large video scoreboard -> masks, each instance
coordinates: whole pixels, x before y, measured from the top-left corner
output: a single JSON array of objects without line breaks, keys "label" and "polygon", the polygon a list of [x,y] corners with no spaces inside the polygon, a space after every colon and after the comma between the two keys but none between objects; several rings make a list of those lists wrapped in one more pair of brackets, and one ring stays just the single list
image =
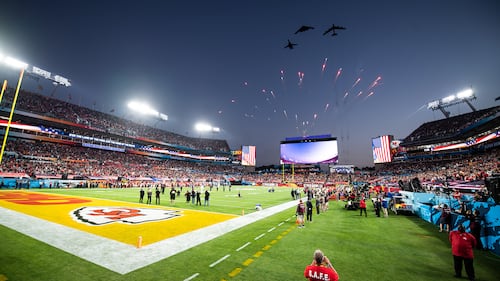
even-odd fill
[{"label": "large video scoreboard", "polygon": [[337,139],[328,135],[323,135],[319,136],[300,137],[288,138],[280,143],[280,159],[282,164],[313,164],[334,163],[338,163],[338,146]]}]

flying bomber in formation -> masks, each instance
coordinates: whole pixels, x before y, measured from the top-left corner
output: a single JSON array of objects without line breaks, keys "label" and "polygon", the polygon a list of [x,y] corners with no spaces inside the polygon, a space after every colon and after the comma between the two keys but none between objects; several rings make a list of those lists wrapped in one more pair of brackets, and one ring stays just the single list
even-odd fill
[{"label": "flying bomber in formation", "polygon": [[[339,34],[335,31],[338,30],[344,30],[347,28],[343,26],[338,26],[334,24],[332,24],[332,26],[327,29],[327,30],[323,32],[323,35],[327,35],[327,34],[331,33],[331,36],[336,36]],[[296,34],[308,31],[314,29],[315,29],[315,27],[306,25],[302,25],[301,27],[294,32],[294,34]],[[288,39],[288,44],[283,48],[287,48],[291,50],[295,48],[293,47],[298,45],[299,44],[293,43],[289,40]]]},{"label": "flying bomber in formation", "polygon": [[332,32],[331,36],[335,36],[339,34],[335,31],[338,30],[345,30],[346,28],[342,26],[336,26],[335,24],[331,24],[333,25],[323,33],[323,35],[327,35],[328,33]]},{"label": "flying bomber in formation", "polygon": [[288,39],[288,44],[283,48],[287,48],[292,49],[295,48],[293,47],[299,44],[293,43],[289,40]]},{"label": "flying bomber in formation", "polygon": [[307,31],[315,28],[311,26],[309,26],[304,25],[300,27],[294,34],[296,34]]}]

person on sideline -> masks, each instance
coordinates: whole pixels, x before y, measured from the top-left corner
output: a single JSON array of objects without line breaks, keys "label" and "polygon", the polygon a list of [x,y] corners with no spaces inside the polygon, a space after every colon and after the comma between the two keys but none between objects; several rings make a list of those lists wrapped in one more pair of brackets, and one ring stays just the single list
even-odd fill
[{"label": "person on sideline", "polygon": [[465,267],[465,270],[470,281],[475,281],[475,274],[473,264],[473,249],[476,245],[476,239],[472,234],[465,232],[465,228],[461,223],[458,227],[458,230],[452,231],[449,234],[449,241],[451,242],[451,246],[454,263],[455,277],[460,279],[462,275],[462,263]]},{"label": "person on sideline", "polygon": [[359,203],[360,212],[360,216],[362,216],[363,210],[366,218],[367,217],[366,206],[366,202],[364,198],[365,197],[361,197],[361,199]]},{"label": "person on sideline", "polygon": [[160,203],[160,199],[161,189],[160,187],[156,187],[155,192],[155,204],[159,205]]},{"label": "person on sideline", "polygon": [[382,208],[384,216],[384,217],[388,217],[388,200],[382,199],[380,200],[382,200],[381,203]]},{"label": "person on sideline", "polygon": [[152,198],[152,192],[153,194],[152,189],[150,186],[147,191],[147,204],[151,204]]},{"label": "person on sideline", "polygon": [[145,192],[143,187],[141,187],[140,189],[140,193],[139,191],[140,195],[139,202],[142,203],[143,203],[143,199],[144,199]]},{"label": "person on sideline", "polygon": [[382,216],[380,214],[381,208],[382,210],[381,199],[379,198],[377,198],[374,203],[375,211],[376,216],[378,217]]},{"label": "person on sideline", "polygon": [[333,267],[329,259],[324,255],[322,251],[318,249],[314,253],[313,259],[312,263],[305,268],[304,273],[305,278],[307,278],[311,281],[325,281],[323,280],[338,281],[339,279],[339,275]]},{"label": "person on sideline", "polygon": [[443,230],[449,232],[450,230],[451,213],[451,209],[449,208],[447,204],[443,204],[443,205],[441,208],[441,213],[439,221],[440,223],[440,232],[443,232]]},{"label": "person on sideline", "polygon": [[481,229],[482,215],[481,217],[480,212],[477,208],[472,212],[471,210],[467,210],[466,216],[470,221],[470,233],[475,237],[476,241],[476,249],[481,250],[483,249],[483,247],[481,239]]},{"label": "person on sideline", "polygon": [[305,227],[304,226],[304,218],[305,206],[301,199],[298,204],[296,209],[297,223],[299,228]]},{"label": "person on sideline", "polygon": [[174,187],[171,187],[171,189],[169,193],[170,197],[170,200],[171,204],[175,203],[176,193],[176,191]]},{"label": "person on sideline", "polygon": [[312,201],[310,200],[313,200],[309,198],[306,203],[306,217],[307,221],[312,222],[313,208]]},{"label": "person on sideline", "polygon": [[205,190],[204,197],[204,204],[205,206],[209,206],[209,202],[210,192],[207,190],[209,189]]}]

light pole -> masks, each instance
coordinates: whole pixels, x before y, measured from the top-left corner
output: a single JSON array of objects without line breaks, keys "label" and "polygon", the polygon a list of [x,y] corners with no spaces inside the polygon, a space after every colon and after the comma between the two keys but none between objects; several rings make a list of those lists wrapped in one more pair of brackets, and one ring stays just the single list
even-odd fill
[{"label": "light pole", "polygon": [[[5,56],[2,54],[0,54],[0,62],[12,68],[20,70],[20,73],[10,113],[7,125],[5,132],[0,154],[0,164],[2,161],[6,143],[14,112],[19,92],[21,85],[25,72],[39,76],[40,76],[46,79],[51,80],[59,85],[63,85],[67,87],[71,86],[70,80],[66,78],[59,75],[55,75],[47,71],[42,69],[35,66],[30,66],[26,63],[9,56]],[[0,104],[7,85],[7,80],[4,81],[0,95]]]}]

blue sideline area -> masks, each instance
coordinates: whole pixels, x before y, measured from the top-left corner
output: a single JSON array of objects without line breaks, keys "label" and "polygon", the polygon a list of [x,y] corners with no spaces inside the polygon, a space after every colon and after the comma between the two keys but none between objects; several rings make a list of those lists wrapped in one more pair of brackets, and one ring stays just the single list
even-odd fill
[{"label": "blue sideline area", "polygon": [[[459,201],[448,195],[437,195],[430,193],[401,192],[413,205],[414,213],[424,220],[433,224],[439,227],[440,210],[436,207],[442,204],[447,204],[452,209],[451,230],[456,230],[459,224],[463,224],[469,232],[470,220],[463,215],[459,213],[460,206]],[[500,256],[500,205],[497,205],[491,197],[485,202],[477,202],[473,200],[472,196],[467,195],[463,195],[462,199],[466,204],[467,210],[479,210],[480,214],[483,218],[481,225],[481,239],[483,247],[491,251],[495,254]]]}]

